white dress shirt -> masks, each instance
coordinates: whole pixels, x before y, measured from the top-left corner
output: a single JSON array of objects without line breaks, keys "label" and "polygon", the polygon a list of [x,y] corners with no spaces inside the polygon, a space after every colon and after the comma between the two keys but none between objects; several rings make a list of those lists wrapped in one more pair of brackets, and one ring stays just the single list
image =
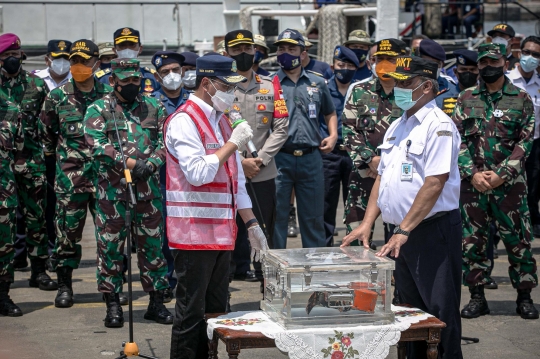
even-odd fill
[{"label": "white dress shirt", "polygon": [[[460,178],[458,164],[458,158],[461,140],[458,130],[452,120],[436,106],[434,99],[408,119],[405,111],[402,117],[391,124],[385,135],[383,144],[378,147],[381,151],[381,158],[378,169],[381,179],[379,191],[378,206],[382,213],[383,221],[395,225],[399,225],[410,210],[415,199],[427,176],[433,176],[449,173],[449,177],[438,199],[426,218],[430,217],[438,212],[453,210],[459,208],[460,187]],[[412,163],[412,180],[402,180],[402,165],[405,161]],[[410,146],[406,146],[409,140]]]},{"label": "white dress shirt", "polygon": [[72,77],[71,73],[69,70],[66,76],[60,83],[56,83],[54,79],[53,79],[50,74],[49,68],[45,69],[41,70],[37,70],[33,73],[44,80],[49,90],[49,92],[58,87],[63,85],[69,81]]},{"label": "white dress shirt", "polygon": [[516,67],[506,75],[516,87],[518,87],[526,91],[530,96],[534,105],[535,121],[534,140],[540,138],[540,76],[535,69],[533,75],[528,84],[519,71],[520,70]]},{"label": "white dress shirt", "polygon": [[[178,159],[180,167],[188,182],[194,186],[199,186],[213,182],[219,168],[219,160],[216,154],[207,155],[196,126],[191,118],[186,113],[178,113],[170,120],[166,130],[166,136],[165,143],[169,152]],[[222,113],[216,111],[209,105],[193,94],[188,98],[199,106],[208,120],[213,130],[220,145],[224,146],[224,140],[218,124]],[[252,208],[251,200],[246,190],[245,183],[245,178],[239,154],[237,151],[235,154],[238,170],[238,192],[236,196],[237,209]]]}]

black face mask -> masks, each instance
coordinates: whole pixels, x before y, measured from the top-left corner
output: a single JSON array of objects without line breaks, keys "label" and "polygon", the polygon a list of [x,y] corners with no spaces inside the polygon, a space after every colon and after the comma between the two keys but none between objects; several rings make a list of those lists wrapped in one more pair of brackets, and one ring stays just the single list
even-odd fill
[{"label": "black face mask", "polygon": [[19,70],[21,66],[21,58],[13,57],[14,56],[10,56],[3,60],[3,64],[2,67],[7,73],[11,75],[16,74]]},{"label": "black face mask", "polygon": [[456,72],[458,78],[459,84],[461,84],[464,88],[468,88],[476,85],[478,78],[478,74],[477,74],[470,72]]},{"label": "black face mask", "polygon": [[111,68],[112,64],[110,63],[101,63],[100,66],[101,69],[104,70],[110,68]]},{"label": "black face mask", "polygon": [[491,66],[487,66],[480,70],[480,76],[484,82],[490,84],[495,82],[504,75],[504,66],[496,67]]},{"label": "black face mask", "polygon": [[238,70],[244,72],[249,70],[253,66],[254,60],[254,54],[250,54],[243,52],[241,54],[233,56],[231,56],[236,62]]},{"label": "black face mask", "polygon": [[121,95],[123,99],[130,103],[134,101],[139,93],[140,89],[140,85],[136,85],[131,83],[123,86],[122,85],[116,84],[116,91]]},{"label": "black face mask", "polygon": [[342,69],[335,69],[334,72],[336,78],[339,82],[343,84],[347,84],[350,83],[356,72],[356,70]]}]

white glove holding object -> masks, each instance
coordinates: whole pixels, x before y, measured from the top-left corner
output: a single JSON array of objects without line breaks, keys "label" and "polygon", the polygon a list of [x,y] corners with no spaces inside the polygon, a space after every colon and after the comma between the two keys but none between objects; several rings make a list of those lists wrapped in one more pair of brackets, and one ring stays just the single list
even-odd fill
[{"label": "white glove holding object", "polygon": [[259,225],[255,225],[248,228],[248,238],[251,245],[251,257],[252,261],[260,261],[260,251],[266,252],[269,249],[267,243],[267,239]]},{"label": "white glove holding object", "polygon": [[242,150],[246,145],[253,137],[253,132],[250,126],[247,122],[242,122],[237,125],[234,129],[228,142],[234,143],[238,148],[238,150]]}]

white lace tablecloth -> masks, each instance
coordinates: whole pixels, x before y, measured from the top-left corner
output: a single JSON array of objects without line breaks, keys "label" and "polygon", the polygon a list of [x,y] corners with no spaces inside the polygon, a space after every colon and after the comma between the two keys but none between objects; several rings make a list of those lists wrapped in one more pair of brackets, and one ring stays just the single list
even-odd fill
[{"label": "white lace tablecloth", "polygon": [[329,328],[330,327],[308,327],[300,329],[287,329],[275,322],[262,311],[246,312],[235,312],[213,319],[208,319],[207,336],[212,340],[214,328],[222,327],[237,330],[243,330],[253,332],[260,332],[267,337],[274,339],[278,349],[288,354],[290,359],[382,359],[388,356],[390,346],[394,345],[399,341],[402,331],[406,330],[413,324],[433,316],[415,308],[392,306],[392,309],[395,313],[395,322],[388,325],[366,325]]}]

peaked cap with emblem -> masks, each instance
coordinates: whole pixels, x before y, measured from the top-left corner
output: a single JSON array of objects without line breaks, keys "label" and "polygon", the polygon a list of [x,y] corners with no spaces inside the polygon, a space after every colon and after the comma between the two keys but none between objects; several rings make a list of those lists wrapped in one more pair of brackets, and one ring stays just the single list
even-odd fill
[{"label": "peaked cap with emblem", "polygon": [[270,50],[266,43],[266,39],[265,36],[257,34],[254,34],[254,41],[255,45],[257,45],[266,48],[267,51],[271,51]]},{"label": "peaked cap with emblem", "polygon": [[2,53],[8,50],[19,50],[21,47],[21,43],[20,38],[16,35],[12,33],[6,33],[1,35],[0,36],[0,53]]},{"label": "peaked cap with emblem", "polygon": [[72,44],[70,41],[66,40],[51,40],[48,42],[47,49],[47,53],[49,53],[52,58],[57,58],[63,56],[69,56],[70,52],[70,48]]},{"label": "peaked cap with emblem", "polygon": [[288,28],[287,29],[280,33],[277,40],[274,44],[277,45],[280,43],[287,43],[304,47],[306,46],[304,38],[301,33],[296,30]]},{"label": "peaked cap with emblem", "polygon": [[116,45],[127,41],[128,42],[140,43],[140,34],[138,30],[135,30],[131,28],[126,27],[116,30],[114,33],[114,44]]},{"label": "peaked cap with emblem", "polygon": [[115,45],[111,42],[106,42],[102,43],[99,43],[98,45],[99,53],[99,57],[104,56],[116,55],[115,54],[113,50],[114,46]]},{"label": "peaked cap with emblem", "polygon": [[174,63],[178,63],[182,67],[185,59],[184,56],[180,54],[173,51],[157,51],[153,56],[151,61],[154,66],[158,71],[162,66]]},{"label": "peaked cap with emblem", "polygon": [[374,56],[383,55],[393,56],[397,57],[402,55],[404,51],[403,42],[399,40],[392,38],[388,38],[390,39],[385,39],[381,40],[375,44],[376,48],[376,53],[375,51]]},{"label": "peaked cap with emblem", "polygon": [[421,76],[433,79],[437,79],[438,64],[433,61],[415,56],[410,57],[408,56],[404,56],[396,58],[396,71],[385,74],[384,77],[390,77],[396,80],[401,81],[407,80],[419,76]]},{"label": "peaked cap with emblem", "polygon": [[85,59],[89,59],[93,57],[99,57],[99,50],[97,45],[91,41],[86,39],[81,39],[72,43],[69,54],[70,59],[75,56],[80,56]]},{"label": "peaked cap with emblem", "polygon": [[511,26],[507,24],[502,24],[502,23],[494,26],[494,28],[488,32],[489,37],[494,37],[495,33],[497,32],[505,34],[511,37],[515,37],[515,31],[512,26]]},{"label": "peaked cap with emblem", "polygon": [[453,53],[456,58],[456,64],[460,65],[469,66],[477,66],[478,55],[479,54],[475,51],[464,49],[458,49],[460,50],[455,50]]},{"label": "peaked cap with emblem", "polygon": [[251,31],[247,30],[239,29],[241,30],[234,30],[226,34],[224,40],[226,49],[237,45],[242,44],[254,45],[253,35]]},{"label": "peaked cap with emblem", "polygon": [[488,57],[496,60],[506,55],[507,54],[507,50],[505,44],[485,43],[487,44],[483,44],[478,47],[478,61],[485,57]]},{"label": "peaked cap with emblem", "polygon": [[353,44],[357,44],[372,45],[373,43],[370,38],[367,32],[363,30],[355,30],[351,32],[350,31],[347,41],[344,42],[343,45],[346,46]]},{"label": "peaked cap with emblem", "polygon": [[140,63],[139,59],[133,59],[121,58],[119,59],[115,59],[111,60],[111,66],[112,74],[122,80],[131,77],[142,77],[142,73],[140,71]]},{"label": "peaked cap with emblem", "polygon": [[247,79],[237,73],[236,62],[231,58],[219,55],[208,55],[197,58],[196,62],[196,75],[204,77],[216,77],[226,83],[234,85],[240,82],[245,82]]}]

